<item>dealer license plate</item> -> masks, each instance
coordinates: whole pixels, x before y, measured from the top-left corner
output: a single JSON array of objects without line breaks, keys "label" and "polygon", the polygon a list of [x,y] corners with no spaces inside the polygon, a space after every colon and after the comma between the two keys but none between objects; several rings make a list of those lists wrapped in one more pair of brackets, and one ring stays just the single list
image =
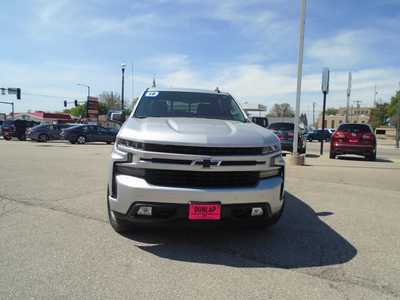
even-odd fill
[{"label": "dealer license plate", "polygon": [[217,203],[189,203],[189,220],[220,220],[221,218],[221,204]]}]

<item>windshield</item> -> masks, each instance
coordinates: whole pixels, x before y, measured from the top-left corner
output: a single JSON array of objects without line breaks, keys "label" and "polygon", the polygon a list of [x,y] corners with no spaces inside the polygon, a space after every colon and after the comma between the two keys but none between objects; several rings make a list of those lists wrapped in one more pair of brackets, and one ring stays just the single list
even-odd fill
[{"label": "windshield", "polygon": [[232,97],[228,95],[220,94],[185,92],[168,92],[170,91],[157,92],[151,91],[153,92],[146,92],[141,99],[135,112],[134,117],[138,118],[153,117],[173,117],[200,118],[219,119],[246,122],[246,118],[245,117]]},{"label": "windshield", "polygon": [[294,124],[292,123],[274,123],[269,126],[269,129],[274,130],[280,130],[289,131],[294,130]]},{"label": "windshield", "polygon": [[12,120],[7,120],[3,122],[3,126],[6,127],[14,125],[14,121]]},{"label": "windshield", "polygon": [[341,131],[355,133],[368,133],[372,131],[368,125],[356,124],[342,124],[338,129],[338,131]]}]

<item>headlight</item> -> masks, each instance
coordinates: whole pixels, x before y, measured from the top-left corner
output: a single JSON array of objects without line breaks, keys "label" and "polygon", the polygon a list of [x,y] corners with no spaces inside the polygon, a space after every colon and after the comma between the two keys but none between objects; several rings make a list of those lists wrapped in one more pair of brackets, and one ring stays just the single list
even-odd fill
[{"label": "headlight", "polygon": [[271,158],[271,164],[269,164],[273,167],[281,167],[285,166],[285,162],[282,156],[283,155],[278,155]]},{"label": "headlight", "polygon": [[280,150],[280,144],[276,144],[272,145],[263,147],[262,152],[263,156],[264,155],[276,152]]},{"label": "headlight", "polygon": [[143,143],[132,141],[124,139],[118,138],[116,143],[116,147],[117,149],[122,151],[126,150],[143,149]]}]

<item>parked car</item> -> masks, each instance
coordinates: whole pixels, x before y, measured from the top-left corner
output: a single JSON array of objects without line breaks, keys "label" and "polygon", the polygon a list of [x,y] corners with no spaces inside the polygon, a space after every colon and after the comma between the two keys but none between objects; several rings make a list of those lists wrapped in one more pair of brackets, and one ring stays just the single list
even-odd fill
[{"label": "parked car", "polygon": [[307,134],[306,137],[307,141],[311,142],[315,140],[320,141],[318,142],[325,141],[330,141],[332,134],[333,131],[329,129],[323,129],[325,130],[319,129],[315,129]]},{"label": "parked car", "polygon": [[332,136],[330,150],[330,158],[335,159],[337,155],[348,154],[362,155],[369,160],[376,160],[376,137],[372,129],[369,125],[365,124],[341,124]]},{"label": "parked car", "polygon": [[26,133],[26,137],[34,141],[45,142],[49,140],[58,140],[62,139],[60,135],[60,134],[62,130],[77,125],[75,124],[41,124],[43,125],[38,125],[34,127],[27,129]]},{"label": "parked car", "polygon": [[2,133],[5,140],[10,140],[14,137],[17,137],[20,141],[26,140],[26,130],[39,124],[38,122],[25,120],[7,120],[3,122],[2,129]]},{"label": "parked car", "polygon": [[80,144],[84,144],[87,142],[106,142],[108,145],[115,141],[116,136],[119,130],[112,128],[107,128],[96,125],[89,125],[81,124],[83,125],[78,125],[70,127],[66,129],[63,129],[60,135],[63,139],[67,140],[73,144],[77,143]]},{"label": "parked car", "polygon": [[283,211],[284,195],[284,162],[282,158],[279,139],[270,131],[251,122],[230,94],[218,91],[175,89],[159,89],[153,88],[146,91],[141,97],[134,111],[120,129],[110,162],[107,199],[110,224],[118,233],[129,231],[132,224],[153,222],[184,221],[191,223],[235,221],[256,226],[270,226],[278,221]]},{"label": "parked car", "polygon": [[[293,152],[294,125],[294,123],[288,122],[276,122],[278,123],[273,123],[268,126],[268,129],[273,130],[280,140],[281,144],[282,150],[286,151]],[[298,143],[298,153],[302,154],[306,152],[306,144],[303,133],[304,128],[300,128],[299,130]]]}]

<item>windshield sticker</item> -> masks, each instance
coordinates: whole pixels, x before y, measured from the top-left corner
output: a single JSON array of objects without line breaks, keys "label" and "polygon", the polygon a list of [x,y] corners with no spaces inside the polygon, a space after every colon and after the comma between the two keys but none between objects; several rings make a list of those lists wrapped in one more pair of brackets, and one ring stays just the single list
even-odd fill
[{"label": "windshield sticker", "polygon": [[150,91],[152,92],[148,92],[144,95],[147,97],[154,97],[158,96],[159,92],[155,91]]}]

